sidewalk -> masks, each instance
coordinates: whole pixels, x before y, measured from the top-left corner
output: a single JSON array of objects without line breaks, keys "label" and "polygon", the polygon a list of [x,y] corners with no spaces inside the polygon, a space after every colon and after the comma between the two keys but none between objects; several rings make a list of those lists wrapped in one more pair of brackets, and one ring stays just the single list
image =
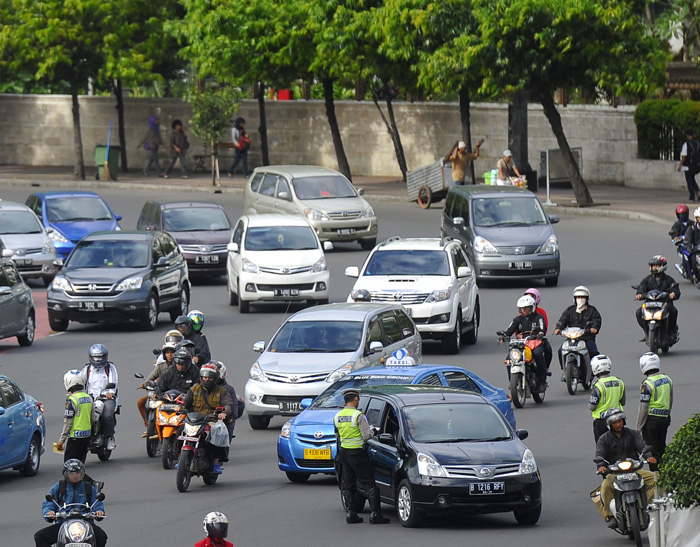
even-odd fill
[{"label": "sidewalk", "polygon": [[[7,185],[35,187],[54,187],[97,190],[107,188],[139,189],[143,188],[210,193],[242,193],[246,181],[240,173],[230,179],[224,171],[219,187],[212,186],[211,172],[189,173],[189,178],[181,179],[174,170],[172,178],[164,179],[155,176],[145,177],[140,169],[133,169],[127,173],[119,172],[117,181],[95,181],[96,167],[86,167],[86,181],[78,181],[74,179],[72,167],[32,166],[0,165],[0,186]],[[550,199],[556,206],[545,205],[550,214],[569,214],[602,217],[611,217],[654,222],[670,226],[675,220],[675,208],[678,203],[686,203],[687,191],[678,189],[652,190],[610,185],[588,185],[596,206],[578,209],[572,189],[558,185],[550,189]],[[370,201],[392,201],[408,203],[405,183],[395,177],[379,177],[353,176],[354,185],[365,190],[365,197]],[[545,188],[540,188],[538,196],[544,204],[547,198]],[[436,202],[431,207],[440,209],[444,202]],[[417,212],[421,210],[417,204],[410,204]],[[695,203],[687,203],[693,213]]]}]

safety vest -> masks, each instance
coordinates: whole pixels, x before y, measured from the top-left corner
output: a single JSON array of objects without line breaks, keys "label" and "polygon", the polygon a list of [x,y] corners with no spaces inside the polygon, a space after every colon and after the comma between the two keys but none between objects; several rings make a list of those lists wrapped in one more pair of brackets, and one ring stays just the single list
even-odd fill
[{"label": "safety vest", "polygon": [[216,411],[216,408],[221,406],[221,397],[225,390],[223,387],[217,385],[210,393],[206,399],[201,384],[197,384],[191,387],[193,394],[193,398],[192,407],[194,411],[199,412],[205,415]]},{"label": "safety vest", "polygon": [[71,428],[69,433],[69,437],[76,438],[83,438],[90,437],[92,428],[91,417],[92,412],[93,400],[89,394],[83,391],[79,391],[70,394],[68,398],[72,403],[75,411]]},{"label": "safety vest", "polygon": [[334,419],[334,423],[340,437],[340,447],[347,449],[361,449],[364,445],[364,441],[358,423],[359,417],[363,414],[358,410],[350,407],[346,407],[335,415]]},{"label": "safety vest", "polygon": [[670,416],[671,398],[672,382],[670,378],[664,374],[657,373],[647,377],[643,383],[652,393],[648,409],[648,415],[667,417]]},{"label": "safety vest", "polygon": [[600,419],[604,412],[612,408],[621,408],[620,400],[624,392],[624,384],[622,380],[614,376],[609,375],[599,378],[596,382],[593,387],[597,387],[600,392],[600,396],[597,407],[592,413],[593,419]]}]

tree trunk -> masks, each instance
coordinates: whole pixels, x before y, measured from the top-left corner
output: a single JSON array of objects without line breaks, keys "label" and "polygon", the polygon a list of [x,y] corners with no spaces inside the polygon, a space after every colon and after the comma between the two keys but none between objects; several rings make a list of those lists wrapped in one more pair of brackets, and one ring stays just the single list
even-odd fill
[{"label": "tree trunk", "polygon": [[80,120],[80,114],[78,98],[78,83],[74,80],[71,84],[72,111],[73,117],[74,139],[74,174],[76,180],[85,180],[85,171],[82,144],[82,140]]},{"label": "tree trunk", "polygon": [[564,133],[560,115],[557,109],[550,91],[539,91],[540,101],[544,109],[544,113],[548,120],[556,138],[564,159],[576,199],[579,207],[585,207],[593,205],[593,200],[584,181]]},{"label": "tree trunk", "polygon": [[378,95],[373,86],[372,99],[383,121],[392,140],[396,156],[402,175],[403,181],[406,182],[407,168],[406,160],[394,114],[392,100],[389,94],[389,88],[387,82],[383,80],[383,89],[385,96],[389,117],[388,121],[378,102]]},{"label": "tree trunk", "polygon": [[256,92],[258,102],[260,123],[259,130],[261,140],[262,162],[264,166],[270,165],[269,153],[267,135],[266,109],[265,104],[265,97],[264,97],[266,85],[262,82],[258,82]]},{"label": "tree trunk", "polygon": [[121,148],[121,171],[125,173],[128,172],[127,154],[127,150],[125,134],[124,107],[122,82],[117,78],[114,88],[117,102],[119,143]]},{"label": "tree trunk", "polygon": [[345,153],[338,123],[335,111],[333,89],[333,80],[325,77],[322,81],[326,111],[327,116],[336,153],[339,171],[348,178],[352,182],[352,177],[350,167]]},{"label": "tree trunk", "polygon": [[509,137],[508,141],[509,149],[512,151],[514,159],[521,173],[531,173],[531,167],[529,163],[528,144],[528,96],[527,92],[516,92],[508,108]]},{"label": "tree trunk", "polygon": [[[469,90],[465,85],[459,89],[460,123],[461,121],[461,133],[464,140],[467,145],[467,151],[472,153],[471,136],[470,105],[470,94]],[[472,184],[476,184],[474,161],[471,161],[469,165],[471,181]]]},{"label": "tree trunk", "polygon": [[212,185],[217,187],[220,186],[220,182],[218,178],[219,173],[218,172],[216,162],[218,151],[217,143],[215,139],[211,138],[209,143],[211,152],[211,163],[212,181]]}]

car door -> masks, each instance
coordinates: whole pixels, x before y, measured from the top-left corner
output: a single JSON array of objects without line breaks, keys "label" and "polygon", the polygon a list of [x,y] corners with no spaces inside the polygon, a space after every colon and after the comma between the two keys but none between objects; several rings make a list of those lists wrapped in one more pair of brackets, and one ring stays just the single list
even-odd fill
[{"label": "car door", "polygon": [[[12,291],[4,271],[0,268],[0,338],[4,338],[11,335],[14,319],[13,309],[14,307],[13,296]],[[3,267],[5,263],[3,260]]]},{"label": "car door", "polygon": [[11,289],[9,309],[9,316],[5,316],[5,319],[10,319],[9,323],[9,335],[12,336],[24,329],[30,312],[33,306],[33,302],[31,290],[24,284],[19,273],[14,264],[10,261],[2,262],[2,267],[0,270],[0,287],[6,283]]},{"label": "car door", "polygon": [[183,256],[180,252],[176,242],[168,233],[160,232],[153,238],[154,252],[153,256],[156,264],[157,263],[156,256],[166,258],[167,262],[164,267],[156,269],[158,279],[157,282],[161,302],[168,302],[179,301],[180,289],[182,282],[184,268],[186,268],[185,260]]},{"label": "car door", "polygon": [[23,394],[9,379],[0,379],[0,392],[2,396],[2,405],[5,410],[4,415],[0,416],[0,460],[8,464],[14,464],[22,460],[27,450],[31,432],[31,411],[25,407]]},{"label": "car door", "polygon": [[386,501],[394,499],[394,472],[399,466],[399,453],[397,447],[401,438],[398,409],[391,403],[372,396],[369,402],[366,413],[370,426],[379,428],[380,434],[385,433],[390,434],[394,440],[394,445],[381,443],[376,437],[368,441],[368,455],[372,464],[375,476],[375,480],[380,492],[380,496]]},{"label": "car door", "polygon": [[384,337],[379,316],[375,315],[369,319],[365,339],[365,345],[364,354],[362,358],[362,366],[356,368],[363,368],[375,366],[378,366],[383,363],[386,357],[386,348],[383,348],[382,351],[375,353],[370,353],[370,347],[373,342],[378,342],[384,345]]},{"label": "car door", "polygon": [[401,348],[406,349],[411,356],[416,351],[415,344],[409,339],[404,339],[402,327],[399,323],[398,318],[394,310],[388,310],[380,314],[379,319],[382,327],[384,350],[384,355],[385,359],[390,357],[393,352]]},{"label": "car door", "polygon": [[289,183],[285,178],[280,176],[278,180],[277,187],[275,191],[275,199],[272,206],[272,212],[276,212],[289,214],[299,212],[296,211],[292,202],[292,190]]},{"label": "car door", "polygon": [[237,285],[242,265],[242,258],[241,254],[243,250],[242,246],[244,238],[246,225],[243,219],[238,221],[238,222],[233,232],[232,239],[232,243],[236,243],[238,246],[238,252],[229,252],[227,259],[227,269],[230,287],[232,287],[237,295],[241,293]]},{"label": "car door", "polygon": [[418,363],[422,361],[422,339],[418,333],[415,324],[406,311],[398,308],[395,312],[401,329],[401,333],[404,340],[404,347],[414,359]]},{"label": "car door", "polygon": [[[460,267],[471,267],[465,252],[459,246],[455,245],[450,250],[451,260],[453,265],[457,288],[458,298],[463,314],[463,321],[469,321],[474,311],[475,299],[475,289],[474,276],[470,275],[465,277],[458,277],[458,272]],[[470,310],[468,316],[466,310]]]},{"label": "car door", "polygon": [[253,207],[257,213],[271,213],[276,212],[273,206],[277,198],[275,196],[279,175],[271,173],[266,173],[260,186],[259,191],[253,200]]}]

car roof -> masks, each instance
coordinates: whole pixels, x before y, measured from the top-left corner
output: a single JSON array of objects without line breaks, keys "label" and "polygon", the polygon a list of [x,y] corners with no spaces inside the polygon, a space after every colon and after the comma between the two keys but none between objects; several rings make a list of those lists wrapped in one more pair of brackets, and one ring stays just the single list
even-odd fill
[{"label": "car roof", "polygon": [[93,192],[87,191],[50,191],[46,192],[36,192],[31,195],[33,195],[49,199],[67,197],[92,197],[96,198],[103,199],[99,194]]},{"label": "car roof", "polygon": [[114,239],[123,240],[149,240],[156,234],[163,234],[167,232],[148,230],[150,231],[142,230],[135,230],[125,231],[102,231],[94,232],[84,237],[84,240]]},{"label": "car roof", "polygon": [[254,170],[254,174],[260,172],[268,172],[286,175],[292,178],[304,177],[325,176],[332,175],[345,177],[341,173],[329,168],[313,165],[275,165],[271,166],[258,167]]},{"label": "car roof", "polygon": [[357,303],[338,303],[316,306],[299,311],[289,318],[288,321],[292,321],[335,320],[342,319],[350,321],[363,321],[368,314],[385,310],[398,309],[404,309],[400,304],[386,303],[380,303],[361,302]]},{"label": "car roof", "polygon": [[444,250],[449,243],[454,241],[457,245],[459,242],[449,237],[443,238],[402,238],[399,236],[395,236],[384,241],[377,245],[377,251],[384,250],[402,249],[413,250]]},{"label": "car roof", "polygon": [[480,184],[478,185],[466,185],[454,186],[448,191],[465,194],[474,195],[479,195],[480,197],[495,196],[501,197],[505,194],[511,194],[514,196],[529,196],[536,197],[532,192],[525,188],[514,186],[500,186]]},{"label": "car roof", "polygon": [[224,209],[221,205],[214,203],[209,202],[187,201],[181,201],[177,202],[155,202],[163,209],[190,208],[188,207],[207,208],[211,208]]},{"label": "car roof", "polygon": [[247,223],[249,227],[280,226],[304,226],[311,227],[310,223],[303,216],[294,214],[265,214],[245,215],[241,218],[247,219]]},{"label": "car roof", "polygon": [[418,404],[437,403],[442,402],[483,403],[492,404],[486,398],[479,394],[465,391],[461,389],[441,386],[431,386],[416,384],[405,385],[401,384],[393,384],[389,385],[374,385],[360,388],[360,396],[385,396],[399,402],[403,406]]},{"label": "car roof", "polygon": [[25,205],[21,203],[8,201],[4,201],[0,199],[0,209],[2,209],[10,211],[14,210],[15,211],[27,211],[32,212],[30,208]]},{"label": "car roof", "polygon": [[410,376],[414,378],[423,374],[442,371],[457,370],[468,372],[464,369],[457,366],[448,365],[428,364],[423,363],[410,366],[381,366],[362,369],[352,372],[347,375],[348,378],[356,376],[371,376],[376,377],[402,375],[403,376]]}]

